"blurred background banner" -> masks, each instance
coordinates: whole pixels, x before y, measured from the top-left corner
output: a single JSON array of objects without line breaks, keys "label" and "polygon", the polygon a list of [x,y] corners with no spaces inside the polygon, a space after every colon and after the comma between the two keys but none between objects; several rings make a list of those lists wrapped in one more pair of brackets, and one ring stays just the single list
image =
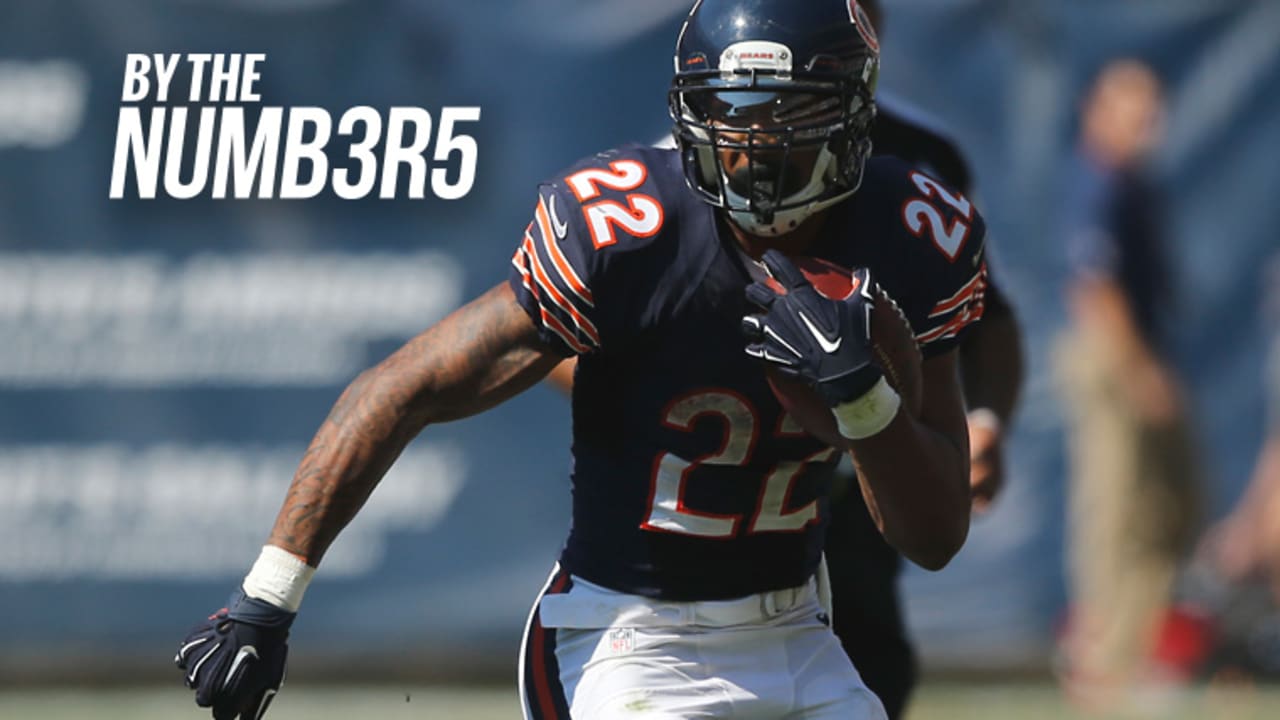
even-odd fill
[{"label": "blurred background banner", "polygon": [[[500,4],[402,0],[9,0],[0,6],[0,610],[11,619],[0,655],[0,678],[85,672],[87,658],[112,658],[119,669],[164,673],[181,632],[233,588],[256,556],[307,440],[353,375],[472,296],[502,279],[535,202],[534,185],[582,156],[628,140],[655,141],[667,131],[665,94],[674,42],[688,0],[520,0]],[[882,90],[915,105],[951,131],[973,166],[997,264],[1026,332],[1031,379],[1011,450],[1009,488],[946,572],[906,576],[910,623],[932,667],[1043,668],[1062,607],[1063,426],[1048,367],[1049,343],[1064,322],[1061,288],[1067,265],[1055,216],[1075,132],[1075,99],[1101,61],[1118,54],[1142,55],[1167,79],[1171,106],[1157,175],[1167,187],[1180,293],[1175,331],[1211,473],[1209,515],[1220,514],[1240,494],[1262,434],[1261,270],[1280,245],[1280,2],[1143,0],[1124,3],[974,0],[887,1]],[[569,405],[541,386],[484,416],[422,433],[327,557],[295,633],[296,663],[337,666],[358,658],[448,660],[450,672],[512,668],[526,611],[555,558],[568,523]],[[309,200],[108,200],[126,53],[262,52],[261,106],[318,106],[337,116],[351,106],[481,107],[480,120],[467,126],[479,149],[475,186],[460,200],[340,200],[327,193]],[[330,163],[344,167],[346,144],[330,144]]]}]

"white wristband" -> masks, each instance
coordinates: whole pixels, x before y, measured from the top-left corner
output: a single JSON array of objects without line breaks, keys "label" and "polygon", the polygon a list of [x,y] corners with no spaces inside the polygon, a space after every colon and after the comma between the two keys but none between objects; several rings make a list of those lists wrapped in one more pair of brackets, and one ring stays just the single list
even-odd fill
[{"label": "white wristband", "polygon": [[896,415],[901,404],[901,398],[882,376],[874,386],[861,397],[833,408],[839,431],[846,438],[855,440],[867,438],[878,433],[886,427]]},{"label": "white wristband", "polygon": [[999,436],[1002,432],[1003,428],[1003,424],[999,416],[994,410],[985,407],[981,407],[969,411],[967,414],[967,421],[969,425],[986,429],[993,434]]},{"label": "white wristband", "polygon": [[246,595],[269,603],[290,612],[297,612],[307,587],[316,570],[296,556],[276,546],[266,545],[243,582],[243,589]]}]

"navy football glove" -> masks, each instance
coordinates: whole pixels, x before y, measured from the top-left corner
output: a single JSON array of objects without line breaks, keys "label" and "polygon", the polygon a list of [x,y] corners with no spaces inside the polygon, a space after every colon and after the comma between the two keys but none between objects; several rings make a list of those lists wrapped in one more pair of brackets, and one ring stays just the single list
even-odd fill
[{"label": "navy football glove", "polygon": [[248,597],[239,588],[229,600],[228,605],[194,628],[183,641],[175,658],[178,668],[184,671],[185,685],[195,690],[197,706],[211,707],[214,720],[257,720],[262,717],[274,696],[283,684],[288,648],[286,642],[289,628],[296,614],[281,609],[264,601]]},{"label": "navy football glove", "polygon": [[743,317],[743,329],[748,341],[746,353],[770,363],[777,371],[813,386],[831,408],[862,397],[884,376],[875,360],[870,337],[870,318],[873,307],[872,280],[866,269],[856,271],[857,291],[844,300],[834,300],[821,295],[785,255],[775,250],[767,250],[762,259],[772,278],[786,290],[785,295],[758,281],[746,288],[747,300],[763,310],[762,314]]}]

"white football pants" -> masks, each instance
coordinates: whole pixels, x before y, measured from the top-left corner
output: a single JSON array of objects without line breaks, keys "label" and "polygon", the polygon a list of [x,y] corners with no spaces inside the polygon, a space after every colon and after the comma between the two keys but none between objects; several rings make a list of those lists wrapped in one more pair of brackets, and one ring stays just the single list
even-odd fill
[{"label": "white football pants", "polygon": [[659,720],[694,718],[849,720],[882,720],[886,717],[879,699],[866,687],[828,625],[818,600],[817,583],[728,601],[668,602],[614,592],[568,575],[557,568],[532,611],[521,653],[520,680],[525,720],[610,720],[616,718]]}]

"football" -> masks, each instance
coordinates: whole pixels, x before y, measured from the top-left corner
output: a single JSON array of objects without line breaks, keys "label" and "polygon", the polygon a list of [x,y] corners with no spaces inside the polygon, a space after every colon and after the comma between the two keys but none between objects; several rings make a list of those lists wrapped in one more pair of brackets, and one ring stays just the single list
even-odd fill
[{"label": "football", "polygon": [[[900,394],[905,408],[915,417],[919,416],[922,400],[922,357],[909,322],[895,301],[877,285],[873,296],[875,301],[871,319],[872,347],[890,385]],[[834,417],[825,402],[815,390],[802,382],[790,378],[768,366],[766,373],[773,392],[784,409],[791,414],[809,434],[835,447],[842,447],[848,443],[839,434]],[[833,299],[844,299],[859,290],[852,270],[820,258],[801,256],[790,259],[821,295]],[[783,287],[771,278],[765,282],[775,291],[785,295]]]}]

